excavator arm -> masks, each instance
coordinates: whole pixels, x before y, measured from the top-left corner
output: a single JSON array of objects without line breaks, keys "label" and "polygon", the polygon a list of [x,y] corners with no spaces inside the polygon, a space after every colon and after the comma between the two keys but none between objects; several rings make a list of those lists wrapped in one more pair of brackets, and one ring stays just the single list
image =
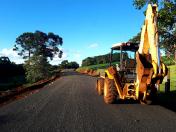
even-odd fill
[{"label": "excavator arm", "polygon": [[147,90],[149,89],[153,89],[158,88],[160,83],[162,83],[162,81],[164,77],[167,73],[167,68],[163,62],[162,64],[158,40],[159,39],[158,34],[157,18],[158,14],[158,9],[156,4],[152,6],[153,5],[149,4],[146,13],[146,18],[143,25],[141,33],[141,38],[139,48],[137,53],[136,54],[136,60],[137,64],[136,69],[137,76],[136,83],[136,90],[140,92],[136,92],[136,95],[137,99],[140,95],[139,94],[141,93],[145,96],[143,97],[144,99],[147,94]]}]

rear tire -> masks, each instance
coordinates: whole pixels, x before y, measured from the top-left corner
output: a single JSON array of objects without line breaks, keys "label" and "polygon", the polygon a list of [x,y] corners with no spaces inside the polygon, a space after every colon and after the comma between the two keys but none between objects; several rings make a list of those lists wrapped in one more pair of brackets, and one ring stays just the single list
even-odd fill
[{"label": "rear tire", "polygon": [[99,95],[103,95],[104,81],[104,79],[103,78],[99,78],[97,81],[96,85],[96,89]]},{"label": "rear tire", "polygon": [[114,84],[114,80],[107,78],[105,78],[104,87],[104,102],[108,104],[111,104],[115,102],[117,97],[117,92]]}]

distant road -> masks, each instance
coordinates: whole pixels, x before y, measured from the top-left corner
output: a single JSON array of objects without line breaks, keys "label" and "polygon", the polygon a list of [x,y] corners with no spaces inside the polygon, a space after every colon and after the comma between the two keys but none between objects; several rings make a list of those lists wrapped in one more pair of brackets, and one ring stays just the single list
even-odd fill
[{"label": "distant road", "polygon": [[146,131],[151,132],[159,132],[163,131],[164,132],[176,132],[176,113],[169,110],[161,106],[157,105],[153,105],[127,104],[120,103],[110,105],[106,105],[103,101],[102,97],[97,95],[95,88],[95,84],[96,78],[86,75],[82,75],[72,71],[67,71],[61,78],[57,80],[52,84],[46,86],[37,93],[31,95],[26,98],[15,101],[11,103],[0,108],[0,132],[74,132],[107,132],[112,131],[117,132],[121,131],[138,132]]}]

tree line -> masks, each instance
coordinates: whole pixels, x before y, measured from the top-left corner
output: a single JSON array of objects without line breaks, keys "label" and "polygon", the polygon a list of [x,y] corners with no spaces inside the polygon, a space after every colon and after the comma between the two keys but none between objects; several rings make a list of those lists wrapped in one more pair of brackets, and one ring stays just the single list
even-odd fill
[{"label": "tree line", "polygon": [[64,69],[75,69],[79,68],[79,64],[78,63],[74,61],[70,62],[67,60],[63,60],[59,66],[59,68]]},{"label": "tree line", "polygon": [[[110,62],[110,54],[104,54],[106,55],[101,55],[93,57],[87,57],[86,59],[82,60],[82,66],[87,66],[101,64],[105,64]],[[120,62],[120,53],[114,53],[112,57],[112,62]],[[128,54],[125,52],[123,52],[123,58],[126,59],[128,58]]]},{"label": "tree line", "polygon": [[8,81],[9,78],[18,76],[26,74],[25,73],[25,71],[22,64],[17,65],[17,64],[11,62],[8,57],[0,57],[0,82],[4,82]]},{"label": "tree line", "polygon": [[18,64],[18,65],[10,61],[8,57],[0,57],[0,91],[6,90],[8,89],[15,88],[17,86],[22,85],[25,81],[25,70],[22,64]]}]

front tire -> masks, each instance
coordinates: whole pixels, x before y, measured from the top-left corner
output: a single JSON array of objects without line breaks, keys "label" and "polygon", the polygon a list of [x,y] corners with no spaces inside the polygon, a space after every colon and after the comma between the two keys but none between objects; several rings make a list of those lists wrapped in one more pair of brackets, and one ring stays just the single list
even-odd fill
[{"label": "front tire", "polygon": [[115,102],[117,97],[117,92],[114,84],[114,80],[107,78],[105,78],[104,87],[104,102],[107,104],[111,104]]}]

